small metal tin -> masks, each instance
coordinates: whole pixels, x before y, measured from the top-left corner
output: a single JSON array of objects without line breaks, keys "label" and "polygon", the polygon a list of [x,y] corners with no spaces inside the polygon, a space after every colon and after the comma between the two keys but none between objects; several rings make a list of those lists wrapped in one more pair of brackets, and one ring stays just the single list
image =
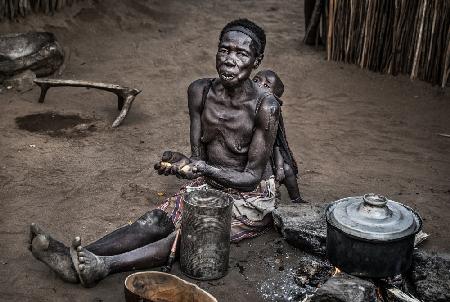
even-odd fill
[{"label": "small metal tin", "polygon": [[220,278],[226,275],[228,269],[230,246],[230,238],[232,207],[233,203],[230,196],[220,191],[211,189],[205,190],[198,190],[187,193],[185,201],[181,227],[180,267],[182,272],[186,275],[191,278],[202,280],[211,280]]}]

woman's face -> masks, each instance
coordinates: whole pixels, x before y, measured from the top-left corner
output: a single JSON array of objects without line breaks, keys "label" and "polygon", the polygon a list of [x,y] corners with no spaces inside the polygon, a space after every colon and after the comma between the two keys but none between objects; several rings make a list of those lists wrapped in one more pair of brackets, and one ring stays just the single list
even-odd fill
[{"label": "woman's face", "polygon": [[252,70],[257,67],[256,60],[256,50],[251,46],[252,42],[252,39],[244,33],[237,31],[229,31],[223,35],[219,43],[216,58],[216,69],[223,85],[227,87],[233,87],[238,86],[250,77]]}]

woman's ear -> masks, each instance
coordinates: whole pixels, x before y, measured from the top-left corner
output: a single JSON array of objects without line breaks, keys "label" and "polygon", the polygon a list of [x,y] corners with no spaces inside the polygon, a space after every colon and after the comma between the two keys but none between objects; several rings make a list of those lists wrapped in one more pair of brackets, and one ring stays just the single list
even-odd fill
[{"label": "woman's ear", "polygon": [[264,57],[264,54],[262,54],[258,56],[255,60],[254,64],[253,69],[257,69],[261,63]]}]

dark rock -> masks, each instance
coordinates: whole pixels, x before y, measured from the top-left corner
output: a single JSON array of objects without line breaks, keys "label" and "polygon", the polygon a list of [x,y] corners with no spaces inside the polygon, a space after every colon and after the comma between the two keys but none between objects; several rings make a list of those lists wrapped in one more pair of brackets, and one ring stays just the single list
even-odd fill
[{"label": "dark rock", "polygon": [[325,216],[325,209],[326,205],[299,204],[291,205],[287,205],[281,204],[273,213],[274,223],[288,243],[307,252],[323,256],[326,254],[326,234],[327,228]]},{"label": "dark rock", "polygon": [[311,255],[305,255],[299,259],[299,263],[295,275],[295,281],[299,286],[303,287],[308,286],[319,287],[330,278],[335,269],[328,261],[319,258]]},{"label": "dark rock", "polygon": [[372,282],[340,272],[324,283],[324,285],[318,289],[315,295],[311,298],[310,302],[376,302],[377,300],[376,287]]},{"label": "dark rock", "polygon": [[17,33],[2,35],[0,37],[0,82],[8,78],[27,70],[31,70],[39,77],[47,76],[52,74],[60,68],[64,61],[64,52],[53,34],[48,32],[30,32],[26,33]]},{"label": "dark rock", "polygon": [[416,250],[413,255],[413,262],[411,272],[411,278],[416,291],[417,297],[423,301],[432,302],[439,302],[450,301],[450,255],[446,254],[432,254],[422,251]]}]

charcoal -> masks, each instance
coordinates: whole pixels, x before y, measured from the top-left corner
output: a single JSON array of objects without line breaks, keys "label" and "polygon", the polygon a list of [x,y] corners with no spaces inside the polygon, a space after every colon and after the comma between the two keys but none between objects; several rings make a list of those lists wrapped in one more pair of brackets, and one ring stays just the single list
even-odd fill
[{"label": "charcoal", "polygon": [[315,257],[311,255],[305,255],[299,259],[299,263],[297,267],[294,279],[297,284],[302,287],[308,286],[317,287],[321,286],[325,282],[330,278],[335,269],[328,261]]}]

